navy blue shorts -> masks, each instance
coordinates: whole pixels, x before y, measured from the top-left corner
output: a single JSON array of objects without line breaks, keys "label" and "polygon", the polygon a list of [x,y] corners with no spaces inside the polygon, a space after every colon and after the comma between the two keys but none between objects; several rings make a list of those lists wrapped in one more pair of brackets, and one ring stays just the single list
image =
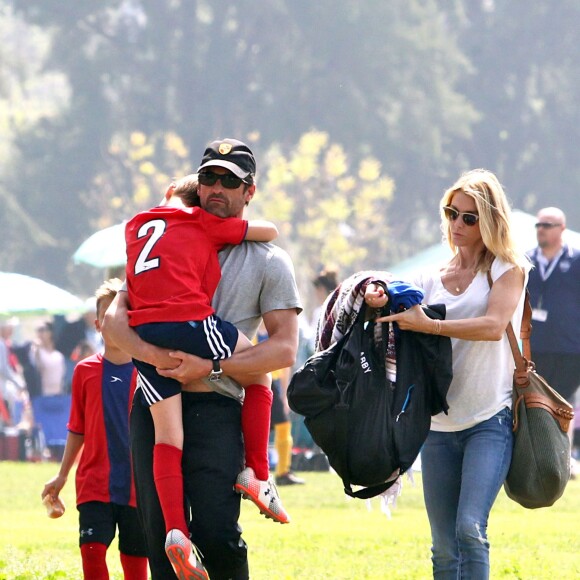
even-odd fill
[{"label": "navy blue shorts", "polygon": [[[234,325],[213,315],[202,321],[149,323],[137,326],[135,330],[142,339],[151,344],[162,347],[186,352],[207,359],[222,359],[229,358],[234,352],[238,338],[238,330]],[[159,375],[154,366],[134,359],[134,363],[139,373],[139,386],[143,391],[144,399],[149,406],[155,403],[181,393],[181,384],[177,380]]]},{"label": "navy blue shorts", "polygon": [[93,501],[80,504],[77,507],[79,514],[79,545],[90,543],[100,543],[109,547],[115,536],[116,530],[118,527],[119,541],[119,551],[124,554],[132,556],[143,557],[147,556],[145,536],[139,520],[137,509],[127,505]]}]

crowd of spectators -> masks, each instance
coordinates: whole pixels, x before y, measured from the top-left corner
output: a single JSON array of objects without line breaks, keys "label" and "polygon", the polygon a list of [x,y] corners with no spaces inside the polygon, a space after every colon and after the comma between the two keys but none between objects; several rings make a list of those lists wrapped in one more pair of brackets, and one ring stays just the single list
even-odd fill
[{"label": "crowd of spectators", "polygon": [[101,350],[101,341],[94,329],[94,303],[87,303],[86,312],[72,321],[61,315],[38,319],[32,324],[30,320],[19,320],[16,316],[0,318],[0,459],[38,461],[42,460],[61,461],[67,434],[66,426],[70,409],[70,398],[72,371],[79,360]]}]

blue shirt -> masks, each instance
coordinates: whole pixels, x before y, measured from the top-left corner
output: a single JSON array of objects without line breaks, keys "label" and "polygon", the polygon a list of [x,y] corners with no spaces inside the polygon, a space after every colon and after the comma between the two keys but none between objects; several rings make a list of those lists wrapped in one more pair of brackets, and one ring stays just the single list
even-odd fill
[{"label": "blue shirt", "polygon": [[564,244],[562,253],[554,258],[554,264],[551,263],[540,269],[541,251],[538,247],[527,253],[534,265],[529,275],[528,286],[532,308],[544,311],[540,317],[533,316],[532,324],[531,345],[532,353],[580,354],[580,250]]}]

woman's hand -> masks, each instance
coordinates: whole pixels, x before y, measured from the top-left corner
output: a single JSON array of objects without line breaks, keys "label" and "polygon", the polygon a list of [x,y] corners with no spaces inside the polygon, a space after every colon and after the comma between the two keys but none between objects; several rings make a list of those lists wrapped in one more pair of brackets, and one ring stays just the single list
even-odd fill
[{"label": "woman's hand", "polygon": [[382,308],[388,303],[388,296],[383,286],[373,283],[369,283],[366,289],[364,298],[366,303],[369,307],[377,309]]},{"label": "woman's hand", "polygon": [[396,322],[401,330],[409,330],[417,332],[430,333],[434,333],[435,322],[426,315],[420,305],[416,305],[408,309],[399,313],[377,318],[375,322]]}]

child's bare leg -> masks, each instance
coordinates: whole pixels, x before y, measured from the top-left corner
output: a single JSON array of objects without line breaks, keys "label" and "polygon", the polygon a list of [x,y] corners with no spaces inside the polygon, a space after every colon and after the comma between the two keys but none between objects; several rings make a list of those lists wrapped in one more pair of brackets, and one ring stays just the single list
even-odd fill
[{"label": "child's bare leg", "polygon": [[158,402],[150,407],[155,430],[155,444],[153,454],[153,471],[155,483],[166,525],[166,533],[173,529],[178,529],[188,537],[188,531],[185,518],[183,491],[183,479],[181,466],[183,442],[183,433],[181,395],[179,394]]},{"label": "child's bare leg", "polygon": [[162,400],[152,405],[150,408],[155,430],[155,444],[165,444],[174,446],[181,450],[183,446],[182,402],[181,395],[176,395]]}]

